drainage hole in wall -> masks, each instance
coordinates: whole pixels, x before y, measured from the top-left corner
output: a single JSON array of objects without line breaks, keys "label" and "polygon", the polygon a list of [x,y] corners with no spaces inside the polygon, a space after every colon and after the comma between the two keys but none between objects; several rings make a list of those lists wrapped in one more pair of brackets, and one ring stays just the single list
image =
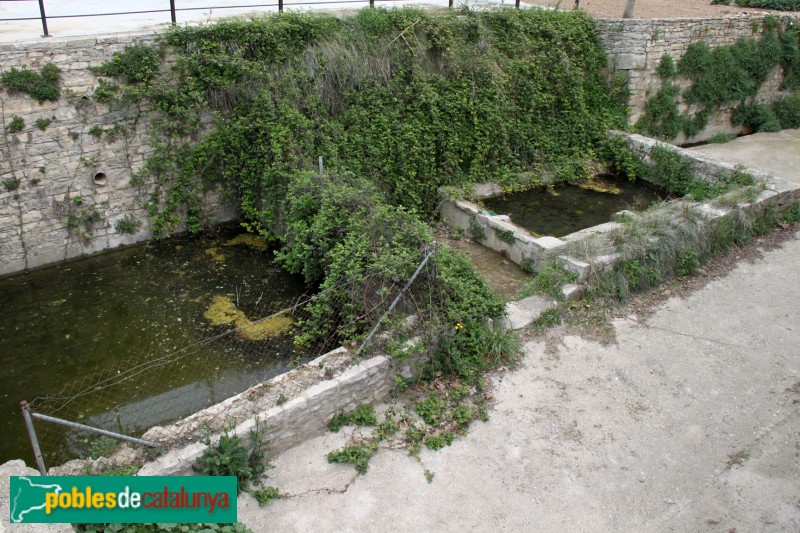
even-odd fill
[{"label": "drainage hole in wall", "polygon": [[96,186],[103,186],[107,183],[108,179],[105,173],[99,172],[94,175],[94,176],[93,180]]}]

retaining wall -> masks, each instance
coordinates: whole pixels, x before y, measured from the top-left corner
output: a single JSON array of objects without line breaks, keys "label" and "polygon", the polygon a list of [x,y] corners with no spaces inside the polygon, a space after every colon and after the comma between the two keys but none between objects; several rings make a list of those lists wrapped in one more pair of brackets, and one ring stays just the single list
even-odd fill
[{"label": "retaining wall", "polygon": [[[644,113],[646,101],[662,87],[662,81],[656,72],[663,55],[669,53],[677,63],[692,43],[705,42],[712,48],[734,44],[739,38],[760,38],[764,15],[719,18],[665,19],[598,19],[596,22],[601,43],[608,57],[609,70],[614,75],[619,75],[627,79],[630,96],[628,102],[631,112],[631,123],[635,123]],[[733,126],[730,121],[732,110],[738,105],[738,101],[723,105],[710,117],[708,127],[689,140],[682,134],[671,141],[677,144],[706,140],[719,133],[739,134],[743,132],[742,126]],[[783,75],[782,67],[776,67],[771,73],[756,97],[758,102],[772,102],[788,94],[779,90]],[[686,82],[682,83],[678,82],[684,89],[688,86]],[[685,105],[680,109],[687,110]]]},{"label": "retaining wall", "polygon": [[394,375],[401,374],[410,378],[413,367],[393,364],[385,355],[378,355],[366,360],[354,362],[352,354],[342,346],[286,373],[254,386],[236,395],[167,426],[155,426],[142,435],[143,439],[157,444],[160,450],[168,450],[162,455],[150,461],[147,449],[120,446],[111,456],[94,459],[77,459],[48,469],[49,475],[82,475],[89,471],[98,473],[109,467],[144,463],[138,475],[192,475],[192,466],[208,447],[202,442],[208,437],[215,443],[225,431],[238,434],[248,447],[251,430],[260,429],[271,454],[277,454],[325,432],[327,423],[337,411],[349,411],[364,403],[373,404],[387,397],[394,385]]},{"label": "retaining wall", "polygon": [[[131,176],[141,167],[151,150],[147,144],[149,115],[146,108],[116,109],[91,98],[100,80],[88,69],[110,59],[114,53],[132,44],[155,41],[157,34],[148,33],[42,40],[0,45],[0,68],[5,71],[13,67],[39,69],[49,62],[61,68],[63,95],[59,101],[39,104],[26,95],[9,94],[0,88],[0,182],[19,180],[19,188],[9,191],[0,185],[0,276],[127,244],[143,241],[152,236],[145,206],[152,189],[130,185]],[[655,71],[663,54],[669,52],[677,61],[692,42],[706,41],[712,46],[733,44],[738,38],[755,36],[754,22],[760,16],[735,18],[659,20],[609,19],[597,21],[600,39],[609,59],[610,71],[627,77],[631,92],[630,103],[634,122],[642,114],[646,100],[662,84]],[[69,216],[92,206],[99,212],[100,221],[91,225],[91,234],[66,229]],[[695,140],[707,138],[718,132],[739,132],[729,124],[730,108],[723,108]],[[233,219],[235,211],[221,204],[217,195],[211,194],[206,198],[212,214],[219,221]],[[770,101],[779,96],[780,72],[776,69],[760,93],[759,100]],[[95,125],[107,129],[117,124],[123,125],[127,134],[112,139],[95,137],[88,133]],[[133,235],[117,232],[116,223],[125,217],[141,222],[141,228]],[[13,116],[20,116],[26,124],[21,132],[11,133],[6,129]],[[44,131],[35,126],[36,119],[55,119]],[[101,184],[93,179],[97,173],[104,173],[107,180]],[[535,242],[529,253],[536,255]]]},{"label": "retaining wall", "polygon": [[[154,41],[157,35],[148,33],[65,39],[46,39],[14,44],[0,44],[0,70],[29,68],[38,72],[44,64],[52,63],[62,71],[62,97],[57,101],[40,103],[25,94],[11,94],[0,88],[0,275],[7,274],[142,241],[152,236],[145,205],[153,189],[146,186],[132,186],[131,179],[151,152],[147,142],[150,117],[147,108],[135,106],[120,108],[97,102],[92,96],[100,80],[89,69],[111,59],[113,54],[133,44]],[[85,228],[76,231],[67,229],[68,218],[93,207],[98,211],[100,220]],[[207,195],[207,205],[218,222],[234,219],[235,211],[223,205],[215,193]],[[115,228],[117,221],[127,218],[141,222],[140,228],[133,234],[121,233]],[[98,138],[88,132],[94,127],[109,129],[115,125],[124,126],[123,133],[109,139],[106,134]],[[21,117],[26,125],[19,133],[7,131],[13,116]],[[43,131],[35,125],[36,119],[52,119]],[[20,181],[17,189],[8,191],[3,182]],[[104,174],[106,179],[94,179],[98,173]]]}]

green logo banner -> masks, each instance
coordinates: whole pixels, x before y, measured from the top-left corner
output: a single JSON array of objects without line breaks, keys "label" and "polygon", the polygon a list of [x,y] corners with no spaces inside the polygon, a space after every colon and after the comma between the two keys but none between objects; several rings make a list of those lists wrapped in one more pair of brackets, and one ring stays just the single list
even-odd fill
[{"label": "green logo banner", "polygon": [[11,476],[10,481],[10,522],[16,523],[237,523],[237,481],[235,476],[203,477],[188,476],[182,477],[158,476],[148,477],[128,476],[110,477],[82,476]]}]

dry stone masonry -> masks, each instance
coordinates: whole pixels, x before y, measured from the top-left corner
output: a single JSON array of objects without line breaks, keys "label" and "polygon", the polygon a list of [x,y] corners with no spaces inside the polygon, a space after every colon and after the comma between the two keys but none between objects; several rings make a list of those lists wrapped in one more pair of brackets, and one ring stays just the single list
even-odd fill
[{"label": "dry stone masonry", "polygon": [[[151,149],[147,144],[149,117],[146,108],[115,108],[92,98],[100,80],[89,68],[103,63],[127,46],[155,41],[155,33],[143,33],[65,39],[47,39],[0,45],[0,70],[28,68],[38,71],[47,63],[55,64],[62,72],[62,96],[59,101],[38,103],[27,95],[0,92],[0,276],[144,240],[152,236],[145,205],[152,188],[131,185],[132,176],[142,166]],[[662,55],[669,52],[677,61],[692,42],[707,41],[711,47],[732,44],[740,37],[753,37],[759,29],[759,17],[662,20],[597,20],[600,38],[609,58],[610,72],[628,78],[633,122],[640,117],[649,94],[657,90],[661,82],[655,71]],[[730,109],[722,109],[696,141],[717,133],[738,131],[729,124]],[[780,73],[775,71],[758,98],[769,102],[779,96]],[[232,218],[235,214],[211,194],[207,203],[219,221]],[[137,229],[132,234],[117,230],[119,220],[131,220]],[[19,132],[7,131],[13,116],[22,118],[26,126]],[[44,130],[36,127],[36,119],[53,120]],[[114,136],[106,132],[119,125]]]},{"label": "dry stone masonry", "polygon": [[[61,69],[61,98],[57,101],[40,103],[26,94],[11,94],[0,88],[0,276],[144,240],[151,236],[145,204],[151,191],[148,187],[131,185],[131,177],[143,164],[150,151],[147,141],[149,118],[147,110],[136,107],[117,108],[96,101],[93,94],[101,79],[89,70],[111,59],[114,53],[136,43],[153,42],[157,36],[151,33],[65,39],[51,39],[0,45],[0,70],[31,69],[37,72],[49,62]],[[218,220],[231,219],[232,213],[221,206],[216,195],[209,195],[208,203]],[[24,119],[25,127],[19,132],[8,131],[8,126],[14,116]],[[119,220],[132,220],[127,232],[117,230]],[[42,130],[36,126],[37,119],[51,119],[50,124]]]},{"label": "dry stone masonry", "polygon": [[[755,15],[727,18],[662,19],[641,20],[635,19],[600,19],[596,22],[601,43],[607,55],[610,73],[627,79],[630,95],[628,103],[631,111],[631,122],[635,123],[644,113],[646,101],[659,90],[663,82],[656,72],[662,57],[669,53],[677,63],[692,43],[705,42],[712,48],[733,45],[739,38],[759,38],[764,16]],[[734,126],[730,122],[731,112],[738,102],[733,102],[720,108],[719,112],[710,117],[709,125],[691,140],[695,142],[706,140],[719,133],[739,134],[743,128]],[[776,67],[762,87],[756,99],[760,103],[773,102],[788,94],[778,90],[782,80],[781,67]],[[682,134],[673,141],[679,145],[687,140]]]}]

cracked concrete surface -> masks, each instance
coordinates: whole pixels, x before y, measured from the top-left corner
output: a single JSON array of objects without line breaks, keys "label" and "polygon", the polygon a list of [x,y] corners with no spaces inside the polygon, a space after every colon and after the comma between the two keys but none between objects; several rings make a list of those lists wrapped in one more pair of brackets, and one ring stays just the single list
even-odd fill
[{"label": "cracked concrete surface", "polygon": [[[356,479],[344,493],[320,492],[278,501],[262,509],[247,495],[240,497],[240,519],[255,531],[643,531],[800,531],[800,288],[800,232],[780,249],[766,252],[762,261],[740,263],[732,272],[686,298],[670,300],[644,324],[631,317],[615,322],[619,343],[609,347],[568,336],[555,354],[547,354],[541,342],[527,342],[524,361],[520,369],[494,377],[495,404],[489,422],[474,424],[468,435],[440,452],[423,451],[422,465],[402,451],[382,451],[372,460],[367,475]],[[352,466],[326,464],[325,453],[343,444],[344,436],[328,434],[278,455],[267,483],[292,494],[318,488],[342,489],[353,476]],[[436,473],[432,483],[425,482],[424,468]]]}]

